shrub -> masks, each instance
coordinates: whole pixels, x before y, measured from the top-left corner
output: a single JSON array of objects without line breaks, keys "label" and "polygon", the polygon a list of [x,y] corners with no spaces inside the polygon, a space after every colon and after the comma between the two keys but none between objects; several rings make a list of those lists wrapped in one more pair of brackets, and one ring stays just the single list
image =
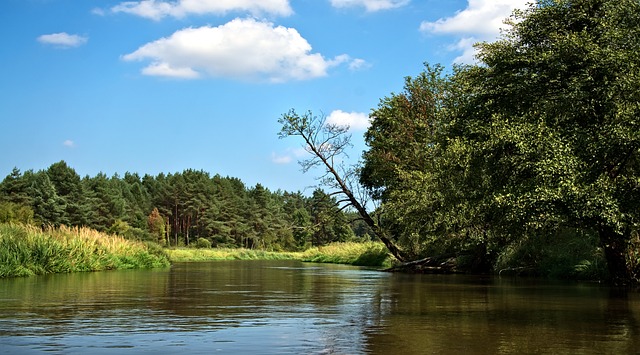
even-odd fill
[{"label": "shrub", "polygon": [[208,239],[202,238],[198,238],[196,242],[196,248],[202,249],[206,249],[211,248],[212,244]]}]

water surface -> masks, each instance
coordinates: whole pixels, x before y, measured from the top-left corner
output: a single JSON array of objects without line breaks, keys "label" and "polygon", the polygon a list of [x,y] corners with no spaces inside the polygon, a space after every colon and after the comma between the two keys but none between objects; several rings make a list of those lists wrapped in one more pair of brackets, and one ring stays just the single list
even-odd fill
[{"label": "water surface", "polygon": [[143,270],[69,274],[0,280],[0,353],[15,354],[59,353],[64,354],[212,353],[257,354],[447,354],[470,353],[489,354],[532,353],[565,354],[632,354],[640,350],[640,296],[634,291],[619,291],[598,285],[555,283],[537,280],[458,276],[392,274],[346,266],[312,264],[289,261],[231,261],[199,263],[179,263],[166,270]]}]

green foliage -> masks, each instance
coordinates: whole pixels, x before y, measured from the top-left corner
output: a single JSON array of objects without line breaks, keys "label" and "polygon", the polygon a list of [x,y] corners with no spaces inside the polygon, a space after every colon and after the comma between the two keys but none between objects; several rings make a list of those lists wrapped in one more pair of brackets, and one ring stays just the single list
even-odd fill
[{"label": "green foliage", "polygon": [[212,244],[211,243],[208,239],[202,238],[198,238],[196,242],[196,247],[202,249],[207,249],[211,248]]},{"label": "green foliage", "polygon": [[27,206],[21,205],[11,202],[0,202],[0,223],[8,223],[12,222],[26,224],[33,224],[35,223],[33,210]]},{"label": "green foliage", "polygon": [[563,228],[552,234],[529,235],[514,241],[502,249],[496,260],[495,268],[496,272],[502,275],[514,274],[545,277],[558,279],[562,278],[584,280],[602,280],[607,277],[606,262],[602,248],[600,248],[597,233],[576,229]]},{"label": "green foliage", "polygon": [[201,238],[209,239],[216,246],[269,250],[300,250],[310,246],[315,232],[318,245],[339,240],[348,240],[352,234],[341,212],[332,206],[330,214],[326,208],[316,209],[314,200],[299,193],[273,192],[259,184],[250,188],[237,178],[214,176],[202,171],[186,170],[181,173],[138,176],[134,173],[125,173],[124,178],[117,175],[110,177],[102,173],[82,178],[62,160],[39,172],[28,171],[23,174],[16,167],[0,184],[0,220],[56,226],[60,225],[85,226],[101,231],[116,234],[131,240],[152,241],[165,246],[187,246]]},{"label": "green foliage", "polygon": [[130,229],[131,228],[128,223],[122,220],[118,219],[114,221],[114,222],[108,230],[108,233],[117,235],[122,236],[126,235]]},{"label": "green foliage", "polygon": [[382,215],[402,246],[416,255],[436,253],[453,253],[460,256],[485,254],[485,265],[492,265],[500,253],[511,248],[520,249],[542,235],[556,236],[552,242],[562,246],[568,241],[557,237],[560,231],[575,229],[585,240],[596,234],[613,282],[625,283],[637,274],[632,238],[640,222],[640,120],[640,19],[640,4],[636,1],[547,0],[533,4],[527,10],[514,12],[509,28],[499,42],[479,44],[481,65],[458,67],[445,76],[440,67],[429,67],[416,78],[407,78],[403,92],[384,99],[372,114],[373,122],[366,136],[370,150],[365,153],[361,181],[383,199]]}]

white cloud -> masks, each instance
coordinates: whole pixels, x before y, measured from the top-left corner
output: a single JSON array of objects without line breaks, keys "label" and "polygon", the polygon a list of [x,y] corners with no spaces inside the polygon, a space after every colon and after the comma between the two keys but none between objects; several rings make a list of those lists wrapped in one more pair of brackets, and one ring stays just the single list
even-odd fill
[{"label": "white cloud", "polygon": [[60,32],[62,33],[57,33],[42,35],[37,38],[38,41],[44,44],[53,45],[57,47],[64,48],[78,47],[84,44],[88,41],[87,37],[76,35],[72,35],[65,32]]},{"label": "white cloud", "polygon": [[338,56],[332,60],[327,60],[320,54],[311,52],[312,46],[294,29],[281,26],[276,27],[272,23],[253,19],[235,19],[216,28],[209,26],[179,30],[170,36],[145,44],[133,52],[122,56],[125,61],[136,61],[151,60],[151,64],[143,69],[143,74],[191,79],[204,76],[221,77],[250,80],[264,80],[272,82],[283,82],[293,80],[303,80],[326,76],[328,69],[346,62],[350,58],[344,55]]},{"label": "white cloud", "polygon": [[293,161],[293,157],[290,155],[277,155],[276,153],[272,153],[272,162],[279,165],[283,165],[291,163]]},{"label": "white cloud", "polygon": [[100,8],[95,8],[91,10],[91,14],[92,13],[95,15],[101,16],[105,16],[106,14],[105,10]]},{"label": "white cloud", "polygon": [[75,146],[75,142],[71,140],[66,140],[63,142],[63,146],[70,148],[76,147]]},{"label": "white cloud", "polygon": [[357,58],[350,61],[349,65],[349,69],[354,71],[366,69],[371,67],[371,64],[362,59]]},{"label": "white cloud", "polygon": [[296,159],[304,157],[310,155],[304,148],[300,148],[296,149],[288,148],[285,154],[276,154],[274,151],[271,156],[271,159],[273,163],[281,165],[289,164]]},{"label": "white cloud", "polygon": [[470,64],[476,62],[476,49],[473,45],[479,41],[473,37],[466,37],[461,39],[456,43],[449,47],[452,51],[461,52],[463,53],[457,57],[452,61],[455,63],[465,63]]},{"label": "white cloud", "polygon": [[356,7],[364,7],[368,12],[372,12],[391,9],[401,7],[407,5],[411,0],[330,0],[332,6],[337,8]]},{"label": "white cloud", "polygon": [[348,126],[351,131],[360,131],[365,130],[370,126],[370,121],[368,115],[364,113],[354,112],[345,112],[341,110],[335,110],[328,116],[325,123],[340,126]]},{"label": "white cloud", "polygon": [[422,22],[420,26],[420,30],[426,33],[456,35],[460,37],[457,43],[450,48],[463,53],[453,61],[459,63],[474,63],[476,52],[472,45],[479,41],[492,41],[498,38],[501,29],[506,28],[504,22],[512,13],[514,9],[525,9],[532,0],[468,0],[468,5],[466,9],[457,12],[454,16],[446,18],[442,18],[434,22]]},{"label": "white cloud", "polygon": [[267,14],[285,16],[291,15],[293,12],[288,0],[180,0],[172,1],[150,0],[143,0],[141,1],[129,1],[123,2],[111,8],[111,11],[116,13],[123,12],[155,20],[159,20],[165,17],[175,17],[180,18],[189,15],[215,14],[219,15],[223,15],[229,12],[236,11],[248,12],[254,15],[258,15]]}]

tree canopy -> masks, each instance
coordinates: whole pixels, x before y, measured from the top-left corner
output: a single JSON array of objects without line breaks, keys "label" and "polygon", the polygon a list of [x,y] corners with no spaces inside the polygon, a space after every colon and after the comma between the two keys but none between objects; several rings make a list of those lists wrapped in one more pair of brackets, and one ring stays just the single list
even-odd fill
[{"label": "tree canopy", "polygon": [[513,14],[501,39],[494,43],[478,44],[480,65],[456,67],[446,75],[441,67],[428,66],[418,77],[406,79],[404,91],[381,100],[379,107],[372,112],[372,124],[365,137],[370,148],[365,154],[361,182],[381,197],[389,217],[389,223],[405,247],[419,254],[442,252],[471,253],[489,260],[497,255],[492,253],[525,236],[551,234],[570,229],[586,235],[597,234],[613,281],[623,283],[638,277],[636,237],[640,215],[640,170],[638,150],[640,145],[640,2],[633,0],[545,0]]}]

